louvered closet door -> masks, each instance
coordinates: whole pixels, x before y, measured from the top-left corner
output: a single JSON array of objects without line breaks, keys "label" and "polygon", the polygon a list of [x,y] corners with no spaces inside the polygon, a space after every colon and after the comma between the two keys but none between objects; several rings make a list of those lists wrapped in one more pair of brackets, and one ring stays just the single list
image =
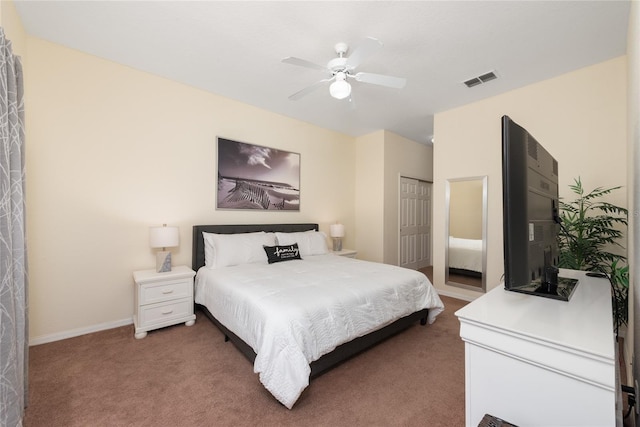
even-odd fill
[{"label": "louvered closet door", "polygon": [[431,265],[431,190],[432,184],[411,178],[401,177],[400,188],[400,244],[399,265],[406,268],[417,269]]}]

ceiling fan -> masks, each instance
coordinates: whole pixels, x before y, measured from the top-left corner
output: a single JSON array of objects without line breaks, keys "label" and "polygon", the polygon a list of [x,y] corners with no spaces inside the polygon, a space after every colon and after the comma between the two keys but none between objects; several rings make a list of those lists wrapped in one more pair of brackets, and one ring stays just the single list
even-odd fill
[{"label": "ceiling fan", "polygon": [[300,58],[292,57],[283,58],[282,62],[307,68],[315,69],[326,72],[329,77],[321,80],[289,96],[289,100],[297,100],[330,82],[329,89],[330,95],[337,99],[344,99],[351,96],[351,86],[348,80],[352,79],[359,82],[374,84],[397,89],[403,88],[407,82],[405,78],[396,77],[378,74],[354,71],[365,59],[382,47],[382,43],[374,38],[368,37],[347,57],[345,56],[349,49],[348,45],[342,42],[335,44],[335,50],[338,57],[330,60],[326,66],[319,65]]}]

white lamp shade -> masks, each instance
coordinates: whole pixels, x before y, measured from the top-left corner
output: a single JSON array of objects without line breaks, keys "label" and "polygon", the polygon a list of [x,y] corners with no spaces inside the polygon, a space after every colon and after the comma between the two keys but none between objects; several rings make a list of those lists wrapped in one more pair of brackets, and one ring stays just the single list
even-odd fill
[{"label": "white lamp shade", "polygon": [[149,243],[151,248],[158,248],[175,247],[179,245],[179,231],[178,227],[171,227],[163,226],[161,227],[150,227],[149,232]]},{"label": "white lamp shade", "polygon": [[344,227],[342,224],[336,223],[337,224],[332,224],[330,227],[330,233],[331,237],[344,237]]},{"label": "white lamp shade", "polygon": [[345,81],[334,81],[330,86],[330,92],[331,96],[337,99],[343,99],[349,96],[351,92],[351,87],[349,83]]},{"label": "white lamp shade", "polygon": [[330,85],[329,90],[331,96],[337,99],[343,99],[349,96],[351,92],[351,88],[350,84],[346,80],[346,76],[344,72],[338,72],[336,75],[336,80]]}]

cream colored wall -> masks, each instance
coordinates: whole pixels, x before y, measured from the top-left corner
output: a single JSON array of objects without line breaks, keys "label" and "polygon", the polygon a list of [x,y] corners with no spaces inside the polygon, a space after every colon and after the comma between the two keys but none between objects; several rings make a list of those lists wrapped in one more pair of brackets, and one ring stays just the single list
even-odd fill
[{"label": "cream colored wall", "polygon": [[[459,108],[436,114],[434,123],[435,131],[434,164],[434,220],[433,233],[434,285],[443,293],[469,299],[477,297],[477,293],[445,285],[444,280],[444,195],[445,179],[488,175],[488,194],[487,289],[498,286],[503,272],[501,153],[501,116],[506,114],[530,132],[559,161],[560,197],[570,197],[568,186],[575,177],[581,176],[585,188],[626,185],[626,156],[627,121],[626,102],[626,57],[620,57]],[[625,191],[620,191],[608,200],[622,206],[627,206]]]},{"label": "cream colored wall", "polygon": [[[384,212],[384,184],[384,130],[356,138],[355,188],[356,246],[358,253],[357,258],[377,262],[382,262],[384,257],[383,249],[384,239],[384,232],[383,228]],[[345,234],[349,236],[350,232],[345,226]]]},{"label": "cream colored wall", "polygon": [[449,185],[450,187],[449,226],[449,235],[453,237],[469,239],[482,239],[482,215],[477,214],[481,212],[483,201],[483,184],[481,180],[450,181]]},{"label": "cream colored wall", "polygon": [[433,175],[433,147],[415,142],[388,131],[380,130],[356,139],[356,239],[359,259],[398,265],[399,227],[399,184],[401,175],[425,181],[432,181]]},{"label": "cream colored wall", "polygon": [[388,131],[384,131],[384,215],[383,262],[392,265],[399,265],[399,193],[400,177],[402,176],[430,182],[433,180],[433,146],[418,143]]},{"label": "cream colored wall", "polygon": [[[30,273],[30,335],[33,342],[41,342],[100,328],[129,323],[133,312],[133,270],[154,268],[154,253],[148,246],[148,226],[166,223],[180,227],[180,247],[173,250],[174,264],[191,264],[191,233],[193,224],[315,222],[328,234],[329,225],[339,219],[346,227],[345,247],[355,247],[355,139],[246,105],[35,38],[28,37],[27,120],[27,225]],[[216,136],[292,151],[301,154],[301,212],[216,211],[215,206],[216,174]]]}]

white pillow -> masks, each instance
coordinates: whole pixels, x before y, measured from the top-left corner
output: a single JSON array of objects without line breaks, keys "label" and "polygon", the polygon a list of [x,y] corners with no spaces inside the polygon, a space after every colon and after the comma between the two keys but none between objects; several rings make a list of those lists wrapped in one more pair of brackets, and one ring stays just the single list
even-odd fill
[{"label": "white pillow", "polygon": [[236,265],[255,263],[267,263],[267,257],[263,247],[264,245],[271,246],[275,245],[275,234],[262,232],[230,234],[219,234],[202,232],[205,245],[205,265],[209,268],[217,268]]},{"label": "white pillow", "polygon": [[294,243],[297,243],[302,257],[309,256],[327,254],[328,251],[326,239],[326,235],[324,232],[311,230],[304,232],[299,232],[283,233],[277,232],[275,233],[278,245],[290,245]]}]

